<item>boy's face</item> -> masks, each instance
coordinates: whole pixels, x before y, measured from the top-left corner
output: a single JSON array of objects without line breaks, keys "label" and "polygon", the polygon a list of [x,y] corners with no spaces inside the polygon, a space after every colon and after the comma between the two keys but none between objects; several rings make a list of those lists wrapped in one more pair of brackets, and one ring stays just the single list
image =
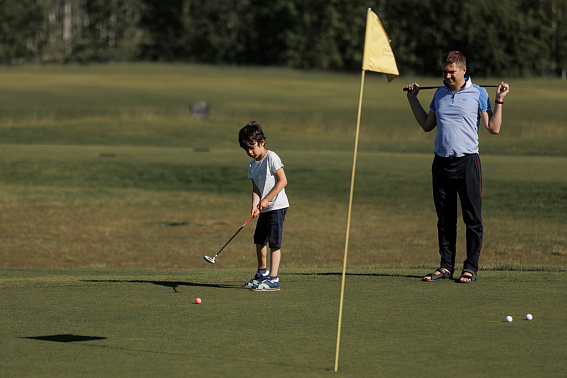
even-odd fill
[{"label": "boy's face", "polygon": [[264,147],[265,141],[261,141],[259,142],[255,142],[251,145],[244,147],[244,149],[249,157],[254,158],[252,159],[260,160],[264,157],[265,153],[265,151]]}]

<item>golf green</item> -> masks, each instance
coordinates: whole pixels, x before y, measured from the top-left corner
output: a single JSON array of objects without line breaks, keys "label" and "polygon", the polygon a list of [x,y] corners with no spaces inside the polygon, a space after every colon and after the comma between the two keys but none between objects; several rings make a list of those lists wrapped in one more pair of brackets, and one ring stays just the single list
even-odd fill
[{"label": "golf green", "polygon": [[[319,270],[282,271],[280,277],[282,290],[278,292],[253,292],[241,287],[251,273],[245,270],[210,270],[127,271],[21,270],[0,270],[3,329],[0,350],[0,376],[252,376],[261,372],[275,377],[325,376],[334,368],[341,272]],[[347,272],[339,363],[340,376],[413,376],[434,373],[439,376],[462,374],[481,376],[560,376],[564,374],[567,333],[565,329],[567,298],[564,292],[567,276],[565,271],[481,271],[476,284],[456,284],[451,281],[424,283],[419,278],[428,271],[421,269],[359,269]],[[533,321],[524,320],[527,313],[533,314]],[[507,315],[513,316],[513,323],[504,322]],[[194,303],[197,296],[204,301],[200,304]]]}]

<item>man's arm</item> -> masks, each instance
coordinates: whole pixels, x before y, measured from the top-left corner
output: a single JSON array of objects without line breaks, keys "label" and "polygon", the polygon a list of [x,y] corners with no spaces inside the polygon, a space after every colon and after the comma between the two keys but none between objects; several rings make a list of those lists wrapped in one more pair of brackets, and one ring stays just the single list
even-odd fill
[{"label": "man's arm", "polygon": [[418,123],[422,128],[425,132],[429,132],[433,130],[437,125],[436,120],[436,113],[430,110],[428,114],[423,108],[417,97],[419,90],[419,86],[416,82],[407,86],[408,89],[407,98],[415,118]]},{"label": "man's arm", "polygon": [[497,93],[495,99],[494,113],[490,110],[481,113],[481,117],[485,126],[489,133],[494,134],[499,134],[502,122],[503,102],[505,97],[509,92],[509,85],[501,82],[497,89]]}]

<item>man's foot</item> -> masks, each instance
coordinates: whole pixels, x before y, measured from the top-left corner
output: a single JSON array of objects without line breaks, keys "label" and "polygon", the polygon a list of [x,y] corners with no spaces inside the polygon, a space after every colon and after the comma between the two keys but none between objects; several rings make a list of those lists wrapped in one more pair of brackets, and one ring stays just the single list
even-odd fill
[{"label": "man's foot", "polygon": [[464,269],[461,274],[460,278],[456,281],[459,283],[472,283],[476,281],[476,278],[477,274],[475,271],[468,269]]},{"label": "man's foot", "polygon": [[428,281],[426,282],[433,281],[443,279],[452,279],[452,274],[448,269],[444,268],[439,268],[434,272],[427,275],[421,280],[424,281]]},{"label": "man's foot", "polygon": [[257,285],[252,286],[252,290],[255,291],[278,291],[280,290],[279,279],[278,277],[272,277],[270,276]]},{"label": "man's foot", "polygon": [[251,280],[244,284],[244,287],[251,288],[255,285],[259,284],[264,280],[269,277],[269,270],[265,270],[265,271],[266,272],[262,273],[258,270],[255,275]]}]

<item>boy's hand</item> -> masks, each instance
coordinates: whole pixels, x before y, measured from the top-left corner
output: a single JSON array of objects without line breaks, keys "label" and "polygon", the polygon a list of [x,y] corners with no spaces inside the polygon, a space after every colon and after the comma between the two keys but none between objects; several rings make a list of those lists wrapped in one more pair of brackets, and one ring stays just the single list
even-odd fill
[{"label": "boy's hand", "polygon": [[260,211],[268,207],[270,201],[266,199],[265,199],[261,201],[259,205],[259,209]]},{"label": "boy's hand", "polygon": [[255,208],[252,210],[252,214],[254,218],[259,216],[260,212],[259,208]]}]

